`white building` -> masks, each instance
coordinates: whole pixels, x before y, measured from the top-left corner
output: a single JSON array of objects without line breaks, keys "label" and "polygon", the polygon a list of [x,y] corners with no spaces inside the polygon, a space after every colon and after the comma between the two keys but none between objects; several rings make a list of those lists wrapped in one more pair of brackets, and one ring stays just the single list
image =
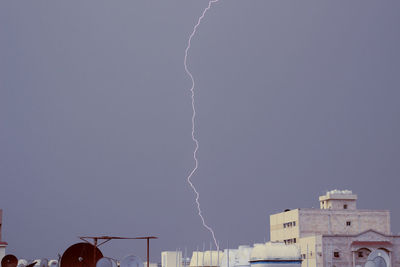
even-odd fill
[{"label": "white building", "polygon": [[193,252],[190,267],[217,267],[274,267],[279,265],[279,267],[301,267],[301,259],[300,252],[297,246],[293,245],[289,246],[282,243],[256,243],[253,247],[246,245],[242,245],[235,249],[226,249],[223,251],[207,251],[203,252],[197,251]]},{"label": "white building", "polygon": [[222,259],[224,254],[223,251],[220,251],[210,250],[208,251],[193,251],[193,253],[190,262],[190,267],[214,267],[221,266]]},{"label": "white building", "polygon": [[390,212],[386,210],[365,210],[358,209],[356,204],[357,196],[348,190],[333,190],[320,197],[320,209],[303,209],[288,210],[270,216],[270,234],[272,242],[283,242],[287,244],[295,244],[300,248],[303,260],[302,267],[362,267],[366,266],[371,267],[396,267],[400,266],[400,236],[391,235],[390,224]]},{"label": "white building", "polygon": [[161,254],[161,266],[164,267],[183,267],[182,262],[182,251],[163,251]]},{"label": "white building", "polygon": [[221,265],[221,267],[250,267],[250,258],[253,247],[252,247],[248,245],[241,245],[236,249],[228,249],[224,250],[224,254],[222,258]]}]

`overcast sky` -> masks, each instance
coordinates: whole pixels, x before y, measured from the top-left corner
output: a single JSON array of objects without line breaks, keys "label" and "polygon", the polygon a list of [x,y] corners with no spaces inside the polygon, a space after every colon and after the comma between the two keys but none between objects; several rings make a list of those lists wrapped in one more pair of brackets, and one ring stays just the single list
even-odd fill
[{"label": "overcast sky", "polygon": [[[207,0],[75,0],[53,1],[49,0],[21,1],[3,0],[0,4],[0,206],[4,210],[3,239],[10,244],[6,250],[20,258],[55,258],[82,235],[159,236],[159,240],[151,242],[152,261],[160,261],[160,251],[187,247],[188,251],[211,241],[211,236],[201,225],[194,203],[194,195],[185,179],[193,166],[191,132],[190,81],[183,68],[184,51],[188,36],[202,11],[207,5]],[[228,241],[231,247],[269,240],[269,215],[288,208],[318,208],[318,196],[331,189],[350,189],[359,195],[358,207],[370,209],[389,209],[392,213],[392,232],[400,232],[399,188],[400,160],[400,0],[301,0],[220,0],[208,13],[193,41],[189,59],[189,66],[196,79],[197,135],[200,142],[199,169],[193,179],[201,195],[200,199],[207,222],[213,227],[223,248]],[[104,255],[119,258],[132,253],[145,259],[145,241],[115,241],[102,246]]]}]

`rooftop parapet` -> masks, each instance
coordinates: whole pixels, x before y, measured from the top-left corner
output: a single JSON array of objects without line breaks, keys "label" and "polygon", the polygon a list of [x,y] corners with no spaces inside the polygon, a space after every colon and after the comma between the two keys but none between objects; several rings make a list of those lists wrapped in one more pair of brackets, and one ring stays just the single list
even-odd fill
[{"label": "rooftop parapet", "polygon": [[333,200],[357,200],[357,195],[355,194],[350,190],[331,190],[326,193],[326,195],[318,197],[320,201]]}]

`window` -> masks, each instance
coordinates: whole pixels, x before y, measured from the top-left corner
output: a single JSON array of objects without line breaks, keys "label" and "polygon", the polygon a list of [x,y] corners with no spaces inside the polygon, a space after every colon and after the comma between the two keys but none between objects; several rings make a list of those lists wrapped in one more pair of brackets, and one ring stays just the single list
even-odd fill
[{"label": "window", "polygon": [[293,243],[296,243],[296,238],[294,238],[293,241]]},{"label": "window", "polygon": [[294,220],[293,222],[293,226],[296,226],[296,222]]},{"label": "window", "polygon": [[347,203],[346,205],[345,203],[343,206],[344,209],[347,209],[348,207]]},{"label": "window", "polygon": [[363,252],[361,251],[358,252],[358,257],[361,258],[363,257]]},{"label": "window", "polygon": [[306,258],[306,254],[302,254],[302,259],[305,259]]},{"label": "window", "polygon": [[334,252],[334,256],[335,258],[339,258],[340,256],[339,252],[335,251],[337,252]]},{"label": "window", "polygon": [[346,226],[351,226],[351,221],[346,221]]}]

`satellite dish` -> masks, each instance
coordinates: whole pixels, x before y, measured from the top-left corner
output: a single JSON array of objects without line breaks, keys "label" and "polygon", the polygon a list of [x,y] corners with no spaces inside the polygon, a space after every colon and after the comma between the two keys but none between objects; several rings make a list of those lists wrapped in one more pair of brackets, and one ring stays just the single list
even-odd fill
[{"label": "satellite dish", "polygon": [[48,264],[48,267],[58,267],[58,261],[56,260],[50,260]]},{"label": "satellite dish", "polygon": [[18,260],[16,256],[9,254],[5,256],[4,256],[2,260],[1,261],[1,267],[17,267],[18,263]]},{"label": "satellite dish", "polygon": [[17,267],[18,263],[18,260],[16,256],[9,254],[5,256],[4,256],[2,260],[1,261],[1,267]]},{"label": "satellite dish", "polygon": [[17,267],[26,267],[28,265],[28,261],[24,259],[22,259],[18,260],[18,262]]},{"label": "satellite dish", "polygon": [[144,267],[143,262],[138,256],[132,255],[127,255],[120,263],[120,267]]},{"label": "satellite dish", "polygon": [[101,258],[96,264],[96,267],[117,267],[117,265],[114,261],[114,260],[111,259],[106,257]]},{"label": "satellite dish", "polygon": [[68,248],[63,254],[60,261],[60,267],[95,267],[98,260],[103,257],[101,251],[90,243],[76,243]]}]

